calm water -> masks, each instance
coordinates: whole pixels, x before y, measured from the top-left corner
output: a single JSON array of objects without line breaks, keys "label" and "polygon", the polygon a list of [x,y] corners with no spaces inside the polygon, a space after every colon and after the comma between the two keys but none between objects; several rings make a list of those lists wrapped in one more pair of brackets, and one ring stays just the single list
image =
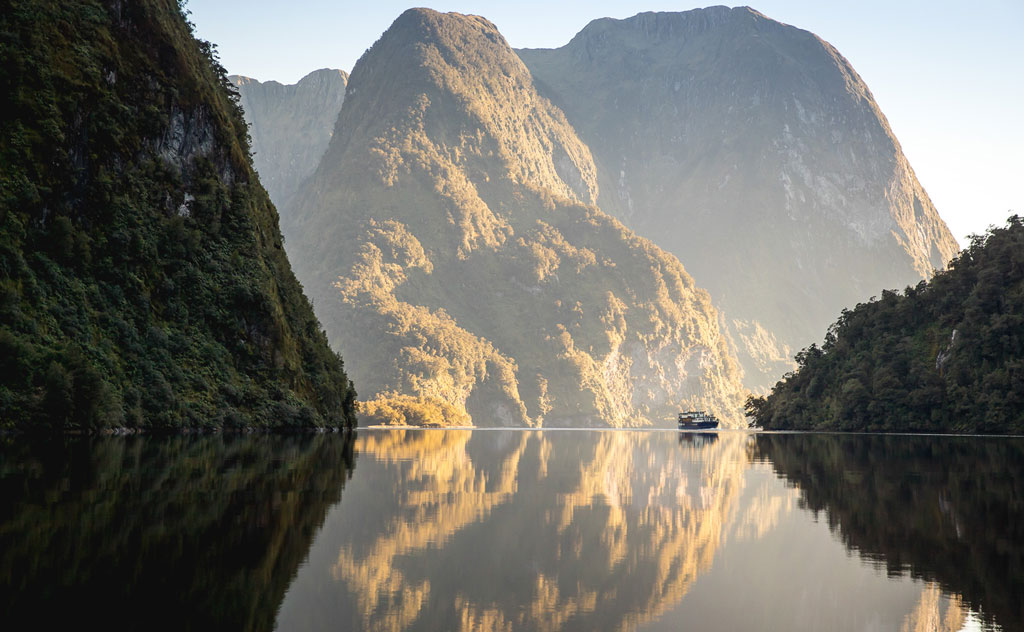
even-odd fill
[{"label": "calm water", "polygon": [[0,609],[7,629],[47,629],[63,623],[97,621],[113,629],[447,630],[891,630],[895,631],[1024,630],[1024,439],[723,433],[708,436],[658,431],[361,431],[355,440],[336,435],[297,437],[262,436],[93,439],[42,445],[15,439],[0,447]]}]

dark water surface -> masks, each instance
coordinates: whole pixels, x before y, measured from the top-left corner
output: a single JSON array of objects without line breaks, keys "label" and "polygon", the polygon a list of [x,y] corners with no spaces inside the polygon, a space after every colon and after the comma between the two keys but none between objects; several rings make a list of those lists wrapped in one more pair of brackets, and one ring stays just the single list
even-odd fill
[{"label": "dark water surface", "polygon": [[0,609],[6,629],[49,629],[61,624],[98,622],[111,629],[454,630],[891,630],[895,631],[1024,630],[1024,439],[996,438],[723,433],[706,435],[658,431],[362,430],[357,435],[106,438],[44,443],[12,438],[0,447]]}]

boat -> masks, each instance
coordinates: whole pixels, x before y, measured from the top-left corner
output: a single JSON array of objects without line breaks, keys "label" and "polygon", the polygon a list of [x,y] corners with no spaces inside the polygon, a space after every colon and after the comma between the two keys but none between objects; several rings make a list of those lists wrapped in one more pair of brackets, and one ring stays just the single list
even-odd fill
[{"label": "boat", "polygon": [[678,427],[682,430],[699,430],[716,429],[719,425],[719,420],[712,414],[702,411],[689,411],[679,413],[678,418]]}]

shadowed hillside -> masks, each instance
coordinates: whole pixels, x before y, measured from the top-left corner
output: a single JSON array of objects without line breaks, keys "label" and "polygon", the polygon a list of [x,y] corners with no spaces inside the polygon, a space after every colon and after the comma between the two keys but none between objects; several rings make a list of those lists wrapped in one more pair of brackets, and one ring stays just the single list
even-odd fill
[{"label": "shadowed hillside", "polygon": [[817,429],[887,431],[1007,433],[1024,434],[1024,221],[1013,215],[1006,226],[977,237],[951,264],[948,270],[901,293],[883,290],[881,298],[844,311],[829,329],[822,346],[812,345],[797,355],[799,370],[774,386],[767,398],[750,398],[746,408],[756,424],[768,429]]},{"label": "shadowed hillside", "polygon": [[349,75],[344,70],[322,69],[310,73],[293,85],[283,85],[275,81],[261,82],[252,78],[232,75],[228,77],[240,95],[239,104],[247,121],[252,142],[253,162],[268,193],[277,206],[283,207],[306,178],[311,175],[327,147],[343,101]]},{"label": "shadowed hillside", "polygon": [[0,429],[94,429],[111,426],[166,428],[210,426],[334,426],[354,424],[354,392],[338,357],[330,349],[284,253],[275,209],[251,168],[244,122],[210,44],[195,40],[177,2],[171,0],[55,2],[3,2],[0,14],[4,63],[0,65],[0,356]]}]

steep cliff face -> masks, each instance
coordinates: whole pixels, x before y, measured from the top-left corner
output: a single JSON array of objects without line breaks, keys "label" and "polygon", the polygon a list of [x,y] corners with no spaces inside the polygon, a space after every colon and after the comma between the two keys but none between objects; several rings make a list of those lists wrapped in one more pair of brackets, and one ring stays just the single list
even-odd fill
[{"label": "steep cliff face", "polygon": [[227,77],[240,95],[239,103],[249,126],[254,165],[264,186],[277,206],[284,207],[299,185],[313,172],[329,143],[335,122],[341,109],[349,76],[342,70],[322,69],[309,73],[294,85],[283,85],[275,81],[261,82],[248,77],[234,75]]},{"label": "steep cliff face", "polygon": [[7,3],[0,17],[5,62],[0,72],[0,346],[0,428],[94,429],[114,425],[159,428],[229,425],[300,426],[352,424],[354,394],[338,356],[331,351],[283,251],[276,212],[250,165],[243,118],[228,93],[228,83],[208,44],[195,41],[176,1],[156,0],[128,3],[95,0],[72,3],[55,2]]},{"label": "steep cliff face", "polygon": [[714,7],[680,13],[644,13],[625,20],[594,20],[562,49],[518,51],[544,94],[560,107],[594,154],[600,187],[599,206],[676,255],[725,312],[743,357],[749,384],[766,386],[778,378],[792,352],[816,340],[837,312],[887,288],[913,284],[945,266],[958,246],[921,186],[865,83],[833,47],[811,33],[771,20],[748,8]]},{"label": "steep cliff face", "polygon": [[536,92],[529,73],[492,24],[479,17],[412,9],[404,13],[356,65],[331,143],[314,176],[295,198],[283,224],[297,269],[336,345],[353,363],[370,419],[421,423],[528,424],[628,425],[666,416],[681,406],[704,406],[735,422],[740,374],[707,293],[695,286],[678,261],[592,206],[599,195],[593,159],[560,112]]}]

